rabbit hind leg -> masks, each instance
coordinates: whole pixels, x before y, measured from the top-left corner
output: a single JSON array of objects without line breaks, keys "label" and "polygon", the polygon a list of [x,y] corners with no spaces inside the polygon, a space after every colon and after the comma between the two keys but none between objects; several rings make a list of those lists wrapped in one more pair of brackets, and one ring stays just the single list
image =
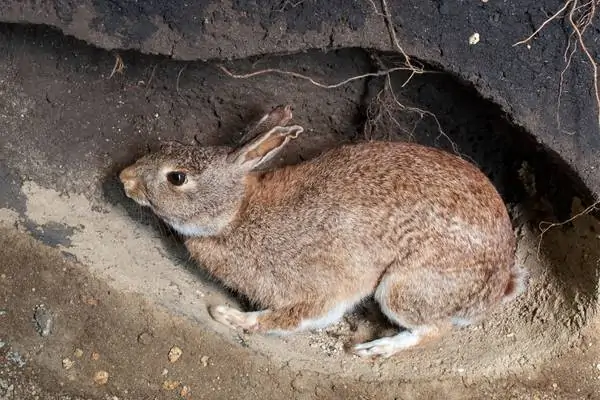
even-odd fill
[{"label": "rabbit hind leg", "polygon": [[486,281],[477,270],[431,268],[421,266],[410,269],[391,266],[381,280],[373,296],[379,304],[382,311],[392,322],[406,329],[394,336],[379,339],[355,346],[354,351],[360,356],[376,356],[389,357],[403,350],[411,348],[437,338],[445,333],[453,326],[466,326],[480,314],[482,303],[476,299]]}]

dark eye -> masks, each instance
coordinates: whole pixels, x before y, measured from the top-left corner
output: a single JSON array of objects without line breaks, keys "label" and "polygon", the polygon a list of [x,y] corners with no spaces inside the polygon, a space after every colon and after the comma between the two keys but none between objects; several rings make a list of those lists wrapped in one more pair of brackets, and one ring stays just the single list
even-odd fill
[{"label": "dark eye", "polygon": [[168,182],[175,186],[179,186],[183,185],[186,181],[186,174],[183,172],[177,171],[173,171],[175,172],[170,172],[167,174],[167,178]]}]

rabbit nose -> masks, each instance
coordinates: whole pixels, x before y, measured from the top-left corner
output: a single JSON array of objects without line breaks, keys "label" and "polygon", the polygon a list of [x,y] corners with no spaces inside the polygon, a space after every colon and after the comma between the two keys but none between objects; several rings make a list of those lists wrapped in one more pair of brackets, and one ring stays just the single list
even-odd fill
[{"label": "rabbit nose", "polygon": [[119,178],[126,190],[133,189],[136,185],[137,181],[135,171],[133,167],[128,167],[123,170],[119,173]]}]

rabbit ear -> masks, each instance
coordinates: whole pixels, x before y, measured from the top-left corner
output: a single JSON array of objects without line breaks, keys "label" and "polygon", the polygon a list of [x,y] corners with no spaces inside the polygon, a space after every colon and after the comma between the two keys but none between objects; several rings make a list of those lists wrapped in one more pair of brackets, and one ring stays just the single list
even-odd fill
[{"label": "rabbit ear", "polygon": [[273,128],[267,132],[259,136],[251,142],[233,153],[228,158],[228,160],[244,167],[244,169],[251,170],[267,162],[281,150],[289,141],[298,137],[298,135],[304,131],[303,127],[297,125],[287,126],[288,127],[278,126]]},{"label": "rabbit ear", "polygon": [[254,139],[261,133],[265,132],[277,126],[285,126],[292,120],[292,112],[291,105],[278,105],[269,112],[261,117],[262,118],[248,128],[240,140],[240,145],[244,145]]}]

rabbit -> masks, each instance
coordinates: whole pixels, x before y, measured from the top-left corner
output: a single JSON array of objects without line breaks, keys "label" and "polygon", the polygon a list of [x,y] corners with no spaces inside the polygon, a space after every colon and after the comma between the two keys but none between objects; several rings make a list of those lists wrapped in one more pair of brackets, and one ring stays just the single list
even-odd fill
[{"label": "rabbit", "polygon": [[264,131],[240,148],[172,144],[141,158],[119,173],[126,195],[141,205],[149,208],[184,237],[190,255],[213,276],[261,307],[260,311],[244,312],[224,305],[208,308],[213,319],[232,328],[261,333],[282,335],[325,327],[338,321],[364,299],[372,297],[390,321],[402,329],[395,335],[355,345],[352,352],[362,357],[388,357],[441,336],[450,330],[478,321],[497,305],[512,300],[525,290],[525,271],[515,263],[516,240],[506,206],[491,182],[476,166],[450,153],[413,143],[371,141],[334,148],[311,160],[294,165],[265,169],[265,165],[304,130],[300,125],[285,126],[291,118],[290,108],[284,113],[265,115]]}]

